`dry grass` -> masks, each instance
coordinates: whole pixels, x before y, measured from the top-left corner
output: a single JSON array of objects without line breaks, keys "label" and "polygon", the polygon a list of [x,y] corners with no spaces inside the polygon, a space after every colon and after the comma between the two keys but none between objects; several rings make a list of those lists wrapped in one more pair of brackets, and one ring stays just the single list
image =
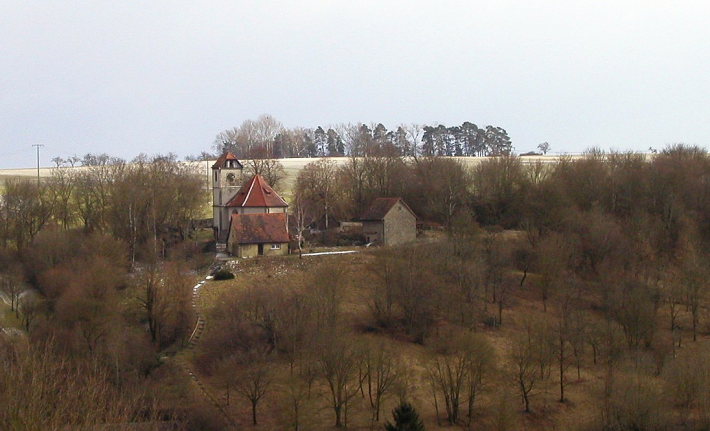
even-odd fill
[{"label": "dry grass", "polygon": [[[291,158],[287,159],[279,159],[284,168],[285,176],[277,190],[289,203],[292,196],[292,191],[299,172],[309,163],[320,160],[320,158]],[[0,189],[6,178],[36,178],[37,174],[37,168],[22,168],[18,169],[4,169],[0,170]],[[210,190],[210,169],[215,160],[204,162],[183,162],[190,165],[199,173],[204,173],[206,182],[206,188]],[[526,156],[521,159],[527,163],[539,160],[546,163],[550,163],[557,160],[559,156]],[[468,166],[472,167],[489,158],[486,157],[453,157],[454,159],[459,160]],[[39,173],[41,178],[47,178],[51,176],[55,168],[49,167],[41,167]],[[329,158],[338,166],[346,165],[348,157],[335,157]],[[77,171],[88,169],[85,167],[62,167],[61,169]]]},{"label": "dry grass", "polygon": [[21,318],[17,318],[15,312],[10,309],[10,306],[0,299],[0,330],[5,329],[22,329],[22,322]]},{"label": "dry grass", "polygon": [[[598,415],[598,394],[603,382],[605,368],[591,364],[591,352],[586,353],[580,379],[576,377],[576,369],[572,366],[568,371],[570,382],[566,388],[568,401],[562,404],[557,401],[558,387],[554,377],[533,398],[533,413],[524,413],[518,397],[513,395],[511,409],[516,426],[508,429],[542,430],[569,430],[590,422]],[[303,283],[317,266],[327,263],[333,263],[350,269],[351,276],[355,278],[362,274],[373,256],[369,251],[358,254],[314,257],[300,259],[296,256],[242,260],[232,264],[237,278],[229,281],[209,282],[203,286],[199,300],[199,308],[207,310],[231,290],[245,288],[251,285],[267,283],[273,286],[291,286]],[[510,305],[503,313],[503,325],[499,328],[480,327],[479,331],[489,340],[497,354],[499,371],[490,381],[487,392],[477,403],[477,415],[474,421],[474,429],[493,429],[492,420],[497,416],[501,388],[506,388],[510,393],[514,393],[510,374],[506,373],[506,358],[515,336],[524,331],[526,320],[547,317],[554,314],[554,305],[548,304],[547,314],[543,310],[540,293],[535,286],[534,277],[530,277],[525,285],[515,290],[511,296]],[[438,426],[422,360],[426,351],[425,347],[381,334],[360,333],[359,337],[381,339],[397,349],[407,361],[412,374],[411,402],[415,405],[429,430],[450,429],[443,418]],[[367,287],[364,283],[350,282],[344,300],[344,310],[352,328],[363,328],[362,322],[367,321]],[[275,388],[259,408],[261,424],[254,429],[284,429],[283,400]],[[369,430],[371,426],[367,401],[358,395],[351,405],[348,428],[354,430]],[[312,412],[312,421],[306,429],[321,430],[332,429],[333,413],[327,407],[323,392],[316,399],[318,406]],[[232,395],[232,403],[230,407],[242,426],[249,426],[249,403]],[[396,402],[391,398],[383,407],[383,419],[392,418],[390,413]],[[284,363],[278,373],[286,373],[288,367]],[[214,391],[225,391],[213,383]],[[495,306],[491,303],[489,311],[493,312]],[[382,425],[375,424],[375,429],[381,429]],[[445,326],[436,330],[446,331]]]}]

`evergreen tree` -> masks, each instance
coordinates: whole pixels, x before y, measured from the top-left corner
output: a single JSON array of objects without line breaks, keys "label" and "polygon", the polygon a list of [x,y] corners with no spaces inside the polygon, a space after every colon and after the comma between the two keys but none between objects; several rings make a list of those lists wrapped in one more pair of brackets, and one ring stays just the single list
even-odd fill
[{"label": "evergreen tree", "polygon": [[379,123],[372,132],[373,140],[376,145],[380,147],[384,147],[389,141],[387,128],[381,123]]},{"label": "evergreen tree", "polygon": [[424,156],[435,156],[435,144],[434,142],[435,128],[431,126],[424,126],[424,132],[422,138],[422,152]]},{"label": "evergreen tree", "polygon": [[385,425],[385,431],[424,431],[424,426],[420,419],[418,414],[412,405],[406,402],[403,402],[393,410],[393,415],[395,423],[394,425],[389,422]]},{"label": "evergreen tree", "polygon": [[328,139],[326,133],[322,127],[318,125],[318,127],[314,132],[314,137],[313,144],[315,148],[316,155],[320,157],[326,156],[328,153],[327,149],[328,145]]},{"label": "evergreen tree", "polygon": [[413,145],[408,139],[406,130],[400,125],[394,134],[392,139],[393,143],[401,156],[410,156],[415,155],[414,152]]},{"label": "evergreen tree", "polygon": [[344,155],[344,144],[341,138],[337,132],[334,129],[330,128],[327,131],[327,147],[329,156],[340,156]]}]

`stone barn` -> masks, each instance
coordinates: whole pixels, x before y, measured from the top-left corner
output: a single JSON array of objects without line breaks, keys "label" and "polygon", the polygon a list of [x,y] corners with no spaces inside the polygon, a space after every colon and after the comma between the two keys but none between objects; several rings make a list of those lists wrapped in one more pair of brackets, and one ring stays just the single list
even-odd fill
[{"label": "stone barn", "polygon": [[394,198],[377,198],[364,213],[359,218],[362,224],[362,232],[365,237],[367,242],[387,246],[392,246],[411,242],[416,239],[416,224],[417,218],[415,214],[401,198],[396,197]]}]

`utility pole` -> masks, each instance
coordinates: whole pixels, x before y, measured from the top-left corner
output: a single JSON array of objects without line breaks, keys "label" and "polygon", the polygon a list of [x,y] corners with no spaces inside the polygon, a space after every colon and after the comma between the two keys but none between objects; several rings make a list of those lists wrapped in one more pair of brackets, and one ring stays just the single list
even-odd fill
[{"label": "utility pole", "polygon": [[37,184],[39,188],[40,182],[40,147],[41,147],[45,146],[42,144],[32,144],[33,147],[36,147],[37,157]]}]

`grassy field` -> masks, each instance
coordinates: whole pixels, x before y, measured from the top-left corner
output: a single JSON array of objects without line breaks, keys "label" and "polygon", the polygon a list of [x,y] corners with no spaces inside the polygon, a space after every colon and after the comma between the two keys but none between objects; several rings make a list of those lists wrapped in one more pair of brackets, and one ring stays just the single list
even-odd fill
[{"label": "grassy field", "polygon": [[[437,420],[424,365],[429,347],[365,330],[369,318],[367,302],[368,292],[366,283],[358,282],[367,269],[373,257],[371,250],[363,249],[360,254],[323,256],[299,259],[295,256],[234,261],[231,266],[236,276],[235,280],[209,282],[203,286],[198,303],[201,313],[209,315],[208,310],[235,291],[243,291],[258,285],[293,286],[303,282],[319,265],[330,264],[348,268],[350,276],[341,306],[348,326],[354,331],[354,337],[360,340],[381,340],[393,347],[404,359],[411,374],[409,399],[419,412],[428,430],[460,429],[446,424],[441,404],[441,425]],[[499,371],[490,379],[482,396],[477,399],[477,413],[471,429],[487,430],[494,429],[493,420],[500,412],[501,398],[506,400],[511,422],[508,430],[561,430],[576,429],[579,424],[589,422],[597,413],[597,390],[606,369],[589,364],[582,368],[581,378],[574,377],[567,388],[569,402],[557,403],[557,389],[553,379],[535,394],[533,413],[524,413],[519,397],[502,398],[501,393],[505,387],[508,394],[514,394],[513,381],[507,371],[507,357],[514,338],[524,332],[527,319],[545,316],[539,293],[535,287],[534,277],[529,277],[525,285],[515,289],[508,308],[503,311],[504,325],[498,328],[482,328],[478,330],[495,348]],[[260,423],[255,429],[271,430],[284,429],[283,400],[275,385],[259,407]],[[307,430],[332,430],[333,412],[327,405],[327,388],[320,383],[316,387],[317,395],[309,413]],[[356,396],[349,407],[348,429],[357,430],[382,429],[383,422],[372,424],[370,420],[370,409],[365,397]],[[233,395],[233,400],[228,409],[240,426],[251,428],[248,402]],[[391,419],[391,411],[397,402],[392,396],[383,407],[383,419]],[[213,393],[222,394],[225,390],[217,380],[209,383]],[[276,373],[282,377],[287,375],[288,365],[282,364]],[[443,325],[435,330],[445,333],[447,326]],[[211,329],[208,319],[206,332]]]},{"label": "grassy field", "polygon": [[10,305],[3,300],[6,298],[0,298],[0,330],[8,328],[18,329],[22,327],[22,323],[20,319],[16,316],[15,312],[11,310]]},{"label": "grassy field", "polygon": [[[292,190],[299,172],[309,163],[320,160],[317,158],[290,158],[279,160],[283,166],[286,175],[281,185],[279,186],[277,191],[289,202],[292,194]],[[3,189],[4,181],[10,178],[37,178],[37,168],[21,168],[19,169],[6,169],[0,170],[0,193]],[[215,161],[213,160],[204,162],[185,162],[194,167],[197,172],[204,173],[205,181],[205,188],[211,189],[210,178],[211,167]],[[538,161],[549,163],[556,161],[559,156],[526,156],[521,159],[527,163]],[[453,157],[471,167],[476,165],[489,158],[484,157]],[[42,180],[51,177],[52,173],[56,168],[42,167],[39,171],[39,175]],[[341,166],[347,163],[348,157],[335,157],[329,159],[334,161],[336,165]],[[81,170],[86,169],[85,167],[63,167],[59,169]]]}]

